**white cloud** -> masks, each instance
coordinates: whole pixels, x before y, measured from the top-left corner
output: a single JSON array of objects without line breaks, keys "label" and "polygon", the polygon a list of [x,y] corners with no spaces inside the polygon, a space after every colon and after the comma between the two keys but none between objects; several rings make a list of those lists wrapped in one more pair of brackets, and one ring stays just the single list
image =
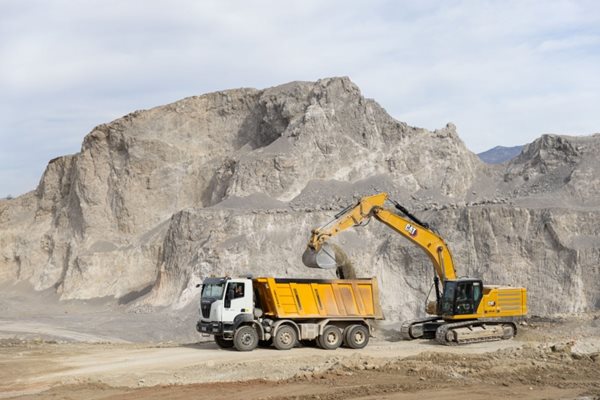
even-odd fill
[{"label": "white cloud", "polygon": [[571,37],[563,38],[546,40],[541,43],[539,47],[540,50],[546,52],[550,52],[588,48],[598,48],[600,44],[600,35],[579,35]]},{"label": "white cloud", "polygon": [[[312,80],[328,76],[349,75],[361,88],[364,94],[375,99],[398,119],[434,130],[449,121],[457,123],[460,135],[472,150],[481,151],[498,144],[511,145],[530,141],[543,132],[588,133],[600,130],[600,115],[592,107],[600,102],[600,27],[600,3],[593,1],[406,1],[289,1],[132,1],[4,0],[0,5],[0,169],[0,194],[21,192],[34,187],[40,170],[51,157],[78,151],[82,138],[94,126],[134,110],[163,104],[185,96],[234,87],[265,87],[293,80]],[[20,186],[7,177],[6,170],[18,168],[24,177]]]}]

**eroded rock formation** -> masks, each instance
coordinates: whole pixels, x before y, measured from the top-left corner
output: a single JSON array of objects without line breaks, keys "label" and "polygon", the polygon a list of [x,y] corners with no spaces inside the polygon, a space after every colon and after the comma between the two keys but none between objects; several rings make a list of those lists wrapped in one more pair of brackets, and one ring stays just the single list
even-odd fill
[{"label": "eroded rock formation", "polygon": [[[347,78],[334,78],[311,82],[295,82],[265,90],[237,89],[193,97],[146,111],[139,111],[94,129],[85,137],[80,153],[51,160],[36,190],[13,200],[0,200],[0,281],[29,280],[37,290],[53,288],[65,299],[112,296],[124,303],[183,306],[197,294],[193,286],[210,274],[264,274],[331,277],[332,272],[308,270],[302,266],[301,256],[311,228],[327,222],[338,210],[361,195],[384,191],[436,226],[452,248],[459,273],[483,277],[486,282],[528,286],[531,312],[537,314],[586,311],[600,308],[600,295],[594,283],[600,281],[600,169],[597,159],[600,137],[542,136],[507,165],[489,166],[465,148],[452,123],[432,133],[394,120],[375,101],[363,98],[358,88]],[[384,308],[389,319],[402,319],[421,312],[433,273],[430,264],[419,250],[383,226],[375,223],[337,237],[362,276],[378,276],[382,287]]]}]

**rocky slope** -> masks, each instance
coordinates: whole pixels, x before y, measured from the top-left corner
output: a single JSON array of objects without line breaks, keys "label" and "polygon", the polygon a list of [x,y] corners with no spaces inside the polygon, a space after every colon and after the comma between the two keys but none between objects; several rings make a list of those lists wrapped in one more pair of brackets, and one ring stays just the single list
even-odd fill
[{"label": "rocky slope", "polygon": [[[599,192],[597,153],[600,135],[582,138],[546,135],[526,147],[521,155],[505,166],[488,166],[464,147],[452,123],[432,133],[394,120],[376,102],[362,97],[358,88],[347,78],[334,78],[311,82],[295,82],[265,90],[237,89],[184,99],[172,104],[131,114],[95,129],[85,137],[80,153],[51,160],[36,190],[17,199],[0,201],[0,281],[30,281],[37,290],[52,288],[65,300],[112,296],[127,304],[184,306],[197,295],[194,285],[208,275],[253,273],[298,276],[330,276],[331,272],[307,270],[300,261],[310,229],[327,221],[340,209],[361,195],[384,190],[438,228],[454,251],[459,273],[481,276],[488,282],[528,286],[531,312],[538,314],[585,311],[600,308],[600,297],[593,283],[600,280]],[[374,223],[338,237],[361,275],[379,277],[383,291],[382,301],[388,318],[401,319],[421,311],[432,275],[431,265],[421,252],[383,226]]]}]

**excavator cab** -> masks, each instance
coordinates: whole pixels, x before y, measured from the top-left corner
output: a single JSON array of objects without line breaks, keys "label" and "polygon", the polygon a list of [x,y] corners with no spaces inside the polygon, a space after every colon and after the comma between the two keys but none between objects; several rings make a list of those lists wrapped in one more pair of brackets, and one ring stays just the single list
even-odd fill
[{"label": "excavator cab", "polygon": [[444,283],[444,288],[441,303],[441,314],[446,317],[448,316],[469,315],[476,314],[478,308],[483,296],[483,284],[481,280],[470,278],[462,278],[464,279],[449,280]]}]

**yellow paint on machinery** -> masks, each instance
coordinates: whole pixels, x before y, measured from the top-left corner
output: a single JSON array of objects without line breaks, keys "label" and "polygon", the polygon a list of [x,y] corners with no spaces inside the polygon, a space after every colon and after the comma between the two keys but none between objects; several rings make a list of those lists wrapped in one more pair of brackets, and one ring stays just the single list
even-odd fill
[{"label": "yellow paint on machinery", "polygon": [[[495,316],[501,317],[526,315],[527,311],[527,292],[526,288],[516,287],[485,286],[484,291],[483,314],[490,317]],[[477,314],[481,314],[480,310]]]},{"label": "yellow paint on machinery", "polygon": [[376,279],[319,280],[299,279],[282,279],[267,277],[253,278],[253,285],[261,302],[261,307],[265,315],[278,318],[308,319],[313,318],[344,318],[353,317],[362,318],[383,319],[382,313],[379,301],[379,290]]},{"label": "yellow paint on machinery", "polygon": [[482,299],[475,313],[456,315],[442,315],[449,320],[465,320],[483,318],[499,318],[521,316],[527,314],[527,292],[525,288],[514,287],[484,286]]}]

